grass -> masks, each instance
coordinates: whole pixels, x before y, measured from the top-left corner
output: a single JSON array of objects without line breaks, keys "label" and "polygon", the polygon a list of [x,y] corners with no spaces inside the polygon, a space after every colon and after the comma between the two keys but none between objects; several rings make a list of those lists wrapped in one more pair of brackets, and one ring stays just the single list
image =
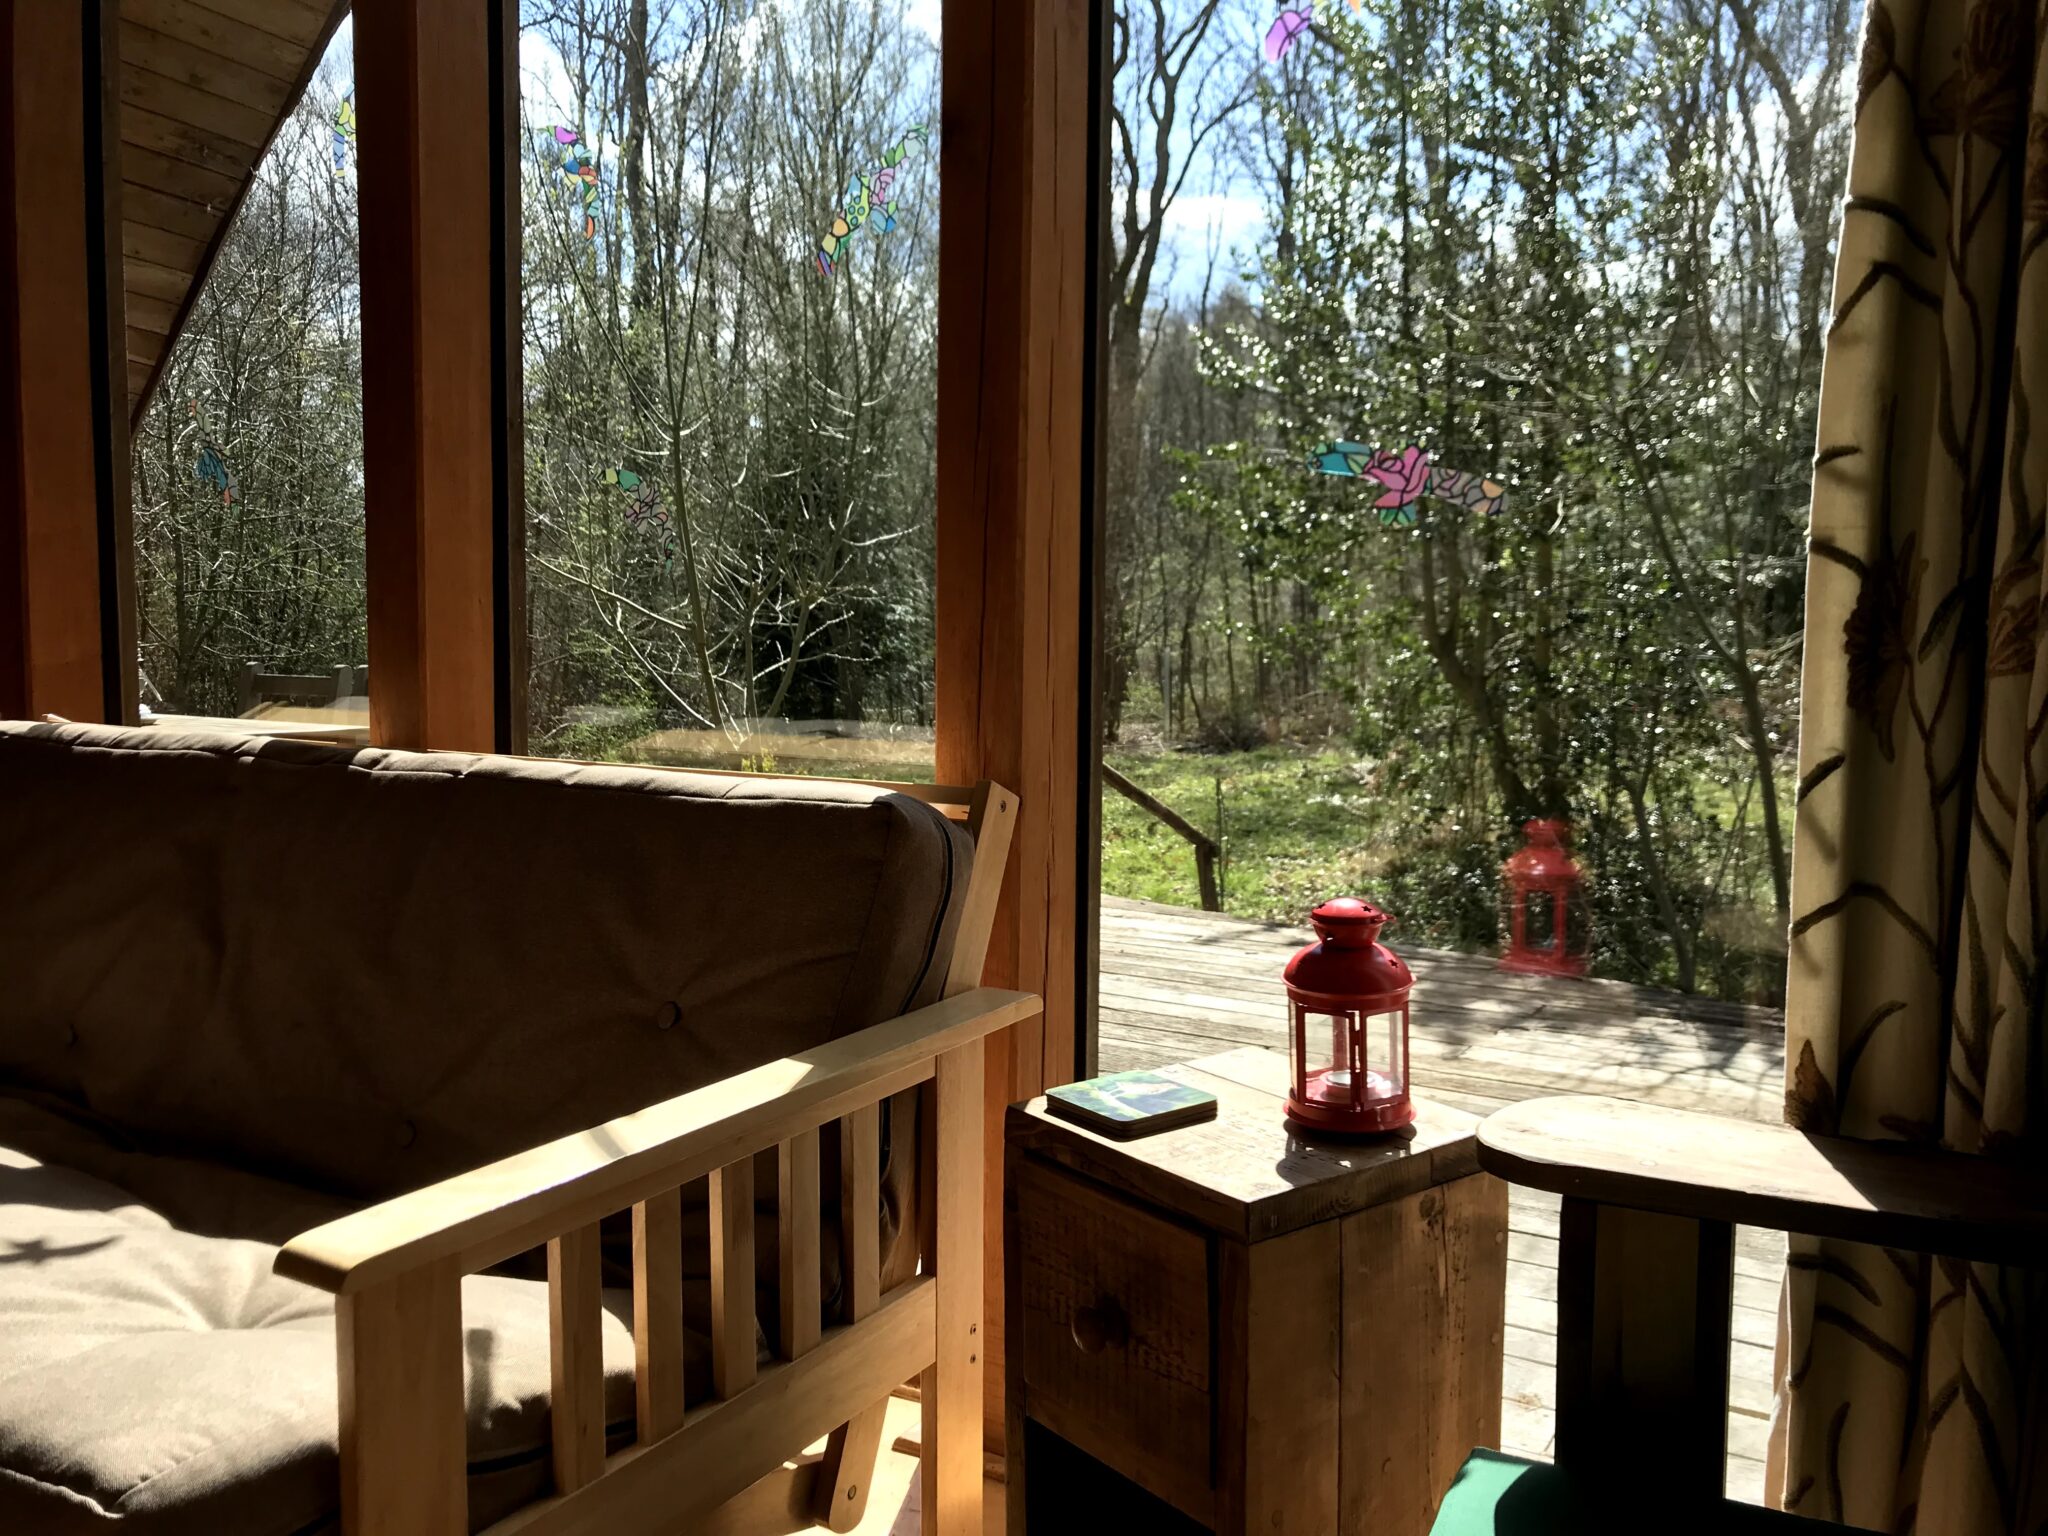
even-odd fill
[{"label": "grass", "polygon": [[[1367,893],[1385,864],[1385,850],[1377,845],[1375,805],[1349,755],[1283,745],[1229,753],[1108,753],[1108,762],[1211,836],[1218,832],[1218,787],[1221,783],[1224,909],[1235,915],[1305,924],[1308,910],[1332,895]],[[1183,839],[1122,796],[1106,788],[1102,806],[1102,888],[1105,893],[1192,907],[1200,906],[1194,851]]]}]

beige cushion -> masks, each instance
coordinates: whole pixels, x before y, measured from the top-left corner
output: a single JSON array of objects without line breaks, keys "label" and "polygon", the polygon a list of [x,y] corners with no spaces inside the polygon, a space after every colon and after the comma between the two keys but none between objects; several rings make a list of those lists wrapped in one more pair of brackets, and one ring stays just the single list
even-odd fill
[{"label": "beige cushion", "polygon": [[[0,722],[0,1090],[49,1093],[151,1151],[177,1150],[354,1202],[379,1200],[864,1027],[937,998],[971,864],[971,840],[930,806],[902,794],[822,781],[744,780],[635,769],[336,748],[140,730]],[[889,1164],[885,1261],[902,1274],[911,1158]],[[903,1155],[915,1130],[898,1111],[891,1140]]]},{"label": "beige cushion", "polygon": [[[0,1531],[46,1536],[119,1531],[156,1536],[284,1536],[333,1528],[338,1504],[336,1374],[332,1297],[272,1274],[272,1245],[179,1232],[161,1214],[106,1181],[0,1146]],[[547,1491],[549,1351],[545,1284],[501,1277],[469,1277],[463,1293],[473,1528],[481,1526]],[[604,1326],[609,1420],[622,1435],[633,1416],[629,1293],[608,1291]],[[37,1113],[17,1106],[9,1114],[18,1128]]]}]

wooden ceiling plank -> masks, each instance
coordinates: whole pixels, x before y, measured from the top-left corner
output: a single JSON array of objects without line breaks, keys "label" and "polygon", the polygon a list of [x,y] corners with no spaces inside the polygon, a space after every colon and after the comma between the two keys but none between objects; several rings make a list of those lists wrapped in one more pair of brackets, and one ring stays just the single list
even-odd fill
[{"label": "wooden ceiling plank", "polygon": [[203,129],[235,143],[252,164],[276,125],[274,116],[186,84],[124,59],[121,74],[121,97],[124,102]]},{"label": "wooden ceiling plank", "polygon": [[[239,189],[209,241],[188,261],[193,275],[181,302],[171,338],[174,342],[207,280],[255,171],[320,65],[334,33],[350,10],[350,0],[208,0],[198,8],[219,12],[274,34],[283,26],[301,46],[290,89],[278,112],[266,123],[251,153],[242,153],[238,144],[225,169],[237,178]],[[189,259],[171,252],[163,242],[172,237],[124,224],[124,256],[178,268]],[[152,361],[149,376],[130,402],[130,423],[141,419],[161,378],[168,345],[162,357]],[[145,72],[124,68],[124,102],[138,116],[159,111],[150,100],[128,100],[129,78],[143,85]],[[150,146],[176,158],[186,159],[174,134],[171,143]],[[215,132],[205,121],[188,128],[192,134]],[[124,140],[127,136],[128,111],[124,109]],[[195,163],[214,165],[202,156]],[[187,87],[192,97],[206,96]],[[163,81],[164,88],[175,87],[175,82]]]},{"label": "wooden ceiling plank", "polygon": [[260,70],[288,84],[301,66],[306,46],[270,32],[251,27],[193,0],[121,0],[120,11],[123,21],[135,23]]},{"label": "wooden ceiling plank", "polygon": [[329,7],[311,0],[197,0],[201,6],[252,29],[262,31],[299,45],[301,50],[326,36]]},{"label": "wooden ceiling plank", "polygon": [[212,206],[183,199],[131,181],[123,180],[123,219],[165,231],[202,244],[210,240],[226,213],[226,205]]},{"label": "wooden ceiling plank", "polygon": [[184,162],[234,178],[238,186],[254,162],[247,147],[173,117],[124,101],[121,111],[121,132],[124,146],[135,145]]},{"label": "wooden ceiling plank", "polygon": [[171,157],[138,145],[123,144],[121,160],[124,179],[188,201],[226,208],[240,192],[240,180],[214,170]]},{"label": "wooden ceiling plank", "polygon": [[168,338],[130,326],[126,331],[127,356],[130,362],[141,362],[153,365],[167,347]]},{"label": "wooden ceiling plank", "polygon": [[175,36],[125,21],[120,26],[121,55],[125,65],[131,63],[203,91],[261,110],[273,118],[280,113],[290,93],[290,82],[193,45]]},{"label": "wooden ceiling plank", "polygon": [[205,252],[204,244],[154,227],[140,224],[124,218],[122,226],[122,243],[124,258],[146,260],[164,267],[196,269]]},{"label": "wooden ceiling plank", "polygon": [[166,338],[173,334],[180,307],[177,302],[155,298],[130,288],[125,294],[127,322],[130,328],[153,333]]},{"label": "wooden ceiling plank", "polygon": [[124,260],[124,287],[130,296],[138,295],[179,305],[190,285],[192,274],[136,257],[129,257]]}]

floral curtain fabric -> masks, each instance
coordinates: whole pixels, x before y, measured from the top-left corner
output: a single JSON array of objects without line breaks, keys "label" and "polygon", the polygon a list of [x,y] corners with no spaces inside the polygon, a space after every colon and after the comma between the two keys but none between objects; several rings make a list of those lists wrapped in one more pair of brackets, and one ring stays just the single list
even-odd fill
[{"label": "floral curtain fabric", "polygon": [[[1854,148],[1821,401],[1813,504],[1788,999],[1787,1118],[1810,1131],[1938,1144],[1990,1157],[2040,1156],[2048,1127],[2041,970],[2048,868],[2048,668],[2040,653],[2048,435],[2048,8],[2028,0],[1870,0],[1859,83]],[[1795,1240],[1783,1305],[1771,1474],[1783,1506],[1801,1514],[1918,1536],[2036,1535],[2048,1527],[2044,1276],[1826,1241]]]}]

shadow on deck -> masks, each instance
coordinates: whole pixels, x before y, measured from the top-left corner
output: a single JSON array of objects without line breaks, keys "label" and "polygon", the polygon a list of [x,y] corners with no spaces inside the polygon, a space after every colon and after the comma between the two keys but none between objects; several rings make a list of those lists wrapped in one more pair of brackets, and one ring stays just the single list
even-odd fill
[{"label": "shadow on deck", "polygon": [[[1711,1001],[1614,982],[1527,977],[1498,972],[1488,957],[1401,947],[1416,977],[1411,1009],[1411,1052],[1417,1093],[1480,1114],[1529,1097],[1585,1092],[1768,1122],[1781,1118],[1784,1092],[1783,1018],[1775,1010]],[[1260,923],[1189,909],[1105,897],[1102,906],[1098,1041],[1099,1071],[1156,1066],[1250,1045],[1286,1050],[1286,1006],[1281,974],[1287,958],[1311,937],[1304,928]],[[1502,1448],[1528,1455],[1549,1455],[1554,1423],[1558,1202],[1555,1196],[1518,1189],[1512,1190]],[[1783,1238],[1745,1227],[1737,1235],[1728,1493],[1751,1502],[1761,1500]]]}]

